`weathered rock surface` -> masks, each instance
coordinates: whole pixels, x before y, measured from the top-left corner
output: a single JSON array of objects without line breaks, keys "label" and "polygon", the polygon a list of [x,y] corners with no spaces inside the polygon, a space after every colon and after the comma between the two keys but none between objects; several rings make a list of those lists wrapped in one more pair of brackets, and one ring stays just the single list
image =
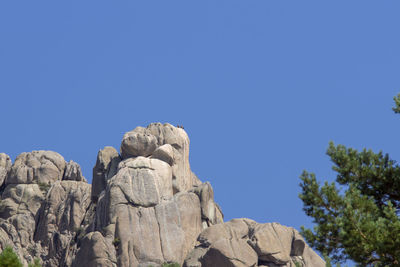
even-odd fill
[{"label": "weathered rock surface", "polygon": [[100,266],[105,267],[116,267],[116,260],[115,256],[116,254],[114,245],[106,239],[103,236],[100,232],[95,231],[90,233],[83,238],[80,248],[76,256],[76,260],[72,266],[77,267],[85,266],[86,267],[96,267]]},{"label": "weathered rock surface", "polygon": [[0,153],[0,186],[3,184],[6,177],[11,168],[12,164],[10,157],[6,154],[4,153]]},{"label": "weathered rock surface", "polygon": [[200,266],[294,266],[295,260],[305,266],[325,266],[320,257],[308,247],[296,230],[274,223],[260,224],[248,219],[236,219],[224,224],[222,210],[214,200],[214,192],[209,182],[202,183],[190,169],[189,158],[189,139],[185,131],[169,124],[153,123],[146,127],[138,127],[124,135],[121,143],[120,154],[115,148],[106,147],[98,152],[96,164],[93,169],[92,185],[87,183],[78,164],[73,161],[66,162],[60,154],[50,151],[34,151],[20,154],[13,164],[6,154],[0,153],[0,250],[10,244],[21,258],[25,266],[35,258],[40,258],[45,267],[105,266],[110,267],[123,266],[158,267],[165,263],[179,263],[189,267]]},{"label": "weathered rock surface", "polygon": [[278,223],[270,223],[260,224],[248,219],[235,219],[228,222],[211,226],[202,232],[199,236],[196,246],[188,255],[183,266],[190,267],[208,266],[212,267],[223,266],[278,266],[295,267],[296,262],[303,266],[324,267],[325,263],[315,252],[311,250],[300,235],[294,228],[282,226]]},{"label": "weathered rock surface", "polygon": [[55,152],[49,151],[35,151],[19,155],[11,168],[9,158],[2,156],[0,162],[1,166],[7,170],[6,179],[1,193],[0,216],[0,247],[3,248],[8,245],[12,245],[25,265],[36,257],[41,257],[44,266],[63,266],[63,262],[72,259],[66,259],[68,248],[72,247],[71,240],[75,239],[76,231],[82,226],[82,222],[90,203],[91,187],[82,175],[80,166],[71,160],[68,164],[62,156]]},{"label": "weathered rock surface", "polygon": [[[134,157],[142,156],[146,157],[151,156],[167,162],[172,167],[173,181],[173,188],[174,192],[186,191],[191,189],[193,185],[198,185],[202,183],[191,173],[189,162],[189,139],[185,131],[181,128],[177,128],[169,124],[153,123],[146,128],[139,127],[125,134],[121,144],[121,155],[123,159]],[[167,144],[171,146],[163,146]]]},{"label": "weathered rock surface", "polygon": [[96,164],[93,169],[92,190],[92,200],[96,201],[103,190],[105,190],[107,180],[116,174],[116,172],[118,165],[121,160],[119,155],[116,149],[108,146],[98,152]]},{"label": "weathered rock surface", "polygon": [[51,151],[35,151],[27,153],[23,153],[18,156],[13,164],[10,172],[6,179],[6,184],[23,184],[38,183],[49,184],[62,179],[66,165],[64,158],[59,154],[55,152]]},{"label": "weathered rock surface", "polygon": [[81,181],[85,181],[86,183],[86,179],[83,177],[80,166],[75,162],[71,160],[72,161],[68,162],[66,166],[64,175],[63,180]]}]

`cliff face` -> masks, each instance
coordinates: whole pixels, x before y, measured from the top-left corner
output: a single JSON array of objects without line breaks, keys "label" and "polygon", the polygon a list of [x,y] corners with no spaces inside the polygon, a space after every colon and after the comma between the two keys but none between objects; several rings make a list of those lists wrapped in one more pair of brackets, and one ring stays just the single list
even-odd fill
[{"label": "cliff face", "polygon": [[175,262],[187,267],[204,266],[295,266],[296,261],[302,266],[326,266],[321,258],[310,249],[296,230],[276,223],[259,224],[249,219],[237,219],[224,223],[221,209],[214,201],[213,189],[208,182],[202,183],[190,169],[189,158],[189,138],[184,130],[168,124],[153,123],[146,128],[140,127],[124,135],[119,153],[113,147],[106,147],[98,153],[94,168],[92,185],[87,183],[78,164],[72,161],[67,163],[60,154],[50,151],[35,151],[19,155],[13,164],[7,154],[0,154],[0,248],[11,245],[26,265],[38,256],[45,266],[94,266],[160,266],[164,263]]}]

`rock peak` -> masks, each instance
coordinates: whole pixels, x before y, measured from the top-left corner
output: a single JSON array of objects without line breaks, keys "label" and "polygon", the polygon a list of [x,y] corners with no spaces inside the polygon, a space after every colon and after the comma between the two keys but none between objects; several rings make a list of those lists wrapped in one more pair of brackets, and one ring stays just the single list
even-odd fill
[{"label": "rock peak", "polygon": [[321,258],[310,249],[296,230],[276,223],[259,224],[249,219],[235,219],[224,223],[221,209],[214,200],[214,193],[210,182],[201,182],[191,170],[189,162],[189,138],[182,126],[176,127],[170,124],[153,123],[145,127],[138,127],[124,134],[119,153],[115,148],[107,146],[98,152],[91,185],[87,183],[78,164],[74,161],[66,162],[60,154],[52,151],[34,151],[20,154],[13,164],[6,154],[0,153],[0,249],[11,245],[26,265],[38,256],[46,267],[65,266],[160,266],[164,263],[177,263],[188,267],[211,266],[294,266],[296,261],[303,266],[325,266]]}]

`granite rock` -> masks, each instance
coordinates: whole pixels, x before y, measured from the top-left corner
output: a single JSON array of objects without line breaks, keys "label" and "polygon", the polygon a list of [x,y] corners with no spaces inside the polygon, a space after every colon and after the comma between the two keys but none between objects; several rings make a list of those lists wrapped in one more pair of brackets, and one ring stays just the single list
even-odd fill
[{"label": "granite rock", "polygon": [[91,185],[86,182],[78,163],[71,161],[67,163],[61,155],[52,151],[33,151],[20,154],[13,164],[6,154],[0,153],[0,250],[7,246],[12,246],[26,267],[35,258],[40,258],[44,267],[76,267],[80,266],[95,267],[131,267],[159,267],[166,263],[178,263],[186,267],[215,266],[280,266],[295,267],[295,261],[306,267],[326,266],[324,262],[305,242],[295,229],[275,223],[260,224],[248,219],[236,219],[224,223],[221,209],[214,199],[214,190],[209,182],[202,183],[191,170],[189,162],[189,139],[182,127],[175,127],[170,124],[153,123],[145,127],[138,127],[124,135],[121,143],[120,154],[113,147],[106,147],[98,152]]}]

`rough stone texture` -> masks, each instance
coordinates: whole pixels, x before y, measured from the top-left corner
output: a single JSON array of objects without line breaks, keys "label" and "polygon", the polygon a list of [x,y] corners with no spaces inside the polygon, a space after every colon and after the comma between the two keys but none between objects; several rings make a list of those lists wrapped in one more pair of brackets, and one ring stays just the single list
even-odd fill
[{"label": "rough stone texture", "polygon": [[151,159],[143,157],[136,157],[138,158],[129,159],[122,161],[119,165],[117,174],[113,177],[109,183],[109,187],[112,195],[111,198],[111,206],[121,203],[128,203],[135,206],[141,206],[146,207],[158,205],[163,198],[167,198],[173,196],[172,187],[172,171],[170,166],[164,162],[157,159]]},{"label": "rough stone texture", "polygon": [[[0,163],[2,167],[6,166],[9,171],[5,182],[1,189],[0,220],[0,249],[11,244],[25,266],[36,257],[42,258],[43,266],[69,266],[64,263],[72,260],[65,257],[68,256],[67,250],[71,245],[71,241],[75,236],[75,230],[70,230],[81,226],[83,216],[86,214],[87,207],[90,203],[90,185],[86,183],[81,173],[80,166],[73,161],[66,163],[60,154],[50,151],[35,151],[19,155],[13,165],[9,166],[10,161],[4,156],[0,156]],[[76,257],[74,253],[69,257]]]},{"label": "rough stone texture", "polygon": [[198,186],[196,186],[191,190],[199,197],[201,204],[201,208],[203,223],[203,227],[204,229],[212,225],[223,222],[223,215],[220,208],[214,201],[214,193],[210,183],[206,182]]},{"label": "rough stone texture", "polygon": [[107,240],[103,236],[100,232],[95,231],[90,233],[84,237],[80,245],[81,249],[77,253],[74,263],[71,265],[74,267],[79,267],[83,266],[88,267],[100,267],[98,266],[107,267],[117,267],[116,261],[115,254],[116,256],[115,248],[112,243]]},{"label": "rough stone texture", "polygon": [[34,152],[24,153],[20,154],[16,159],[6,180],[6,184],[26,184],[35,183],[50,184],[58,180],[62,179],[66,165],[64,158],[59,154],[55,152],[51,151],[32,151]]},{"label": "rough stone texture", "polygon": [[[172,184],[170,183],[170,194],[169,198],[161,199],[157,205],[147,205],[149,202],[127,202],[126,198],[130,199],[129,192],[124,200],[121,189],[121,185],[115,186],[113,182],[118,181],[120,173],[125,168],[124,166],[110,181],[109,185],[110,189],[107,192],[99,201],[99,207],[98,212],[103,212],[108,210],[101,208],[103,204],[109,207],[107,219],[101,216],[97,219],[104,222],[98,223],[97,229],[105,229],[105,236],[120,240],[117,252],[118,266],[137,266],[141,265],[146,266],[150,265],[157,266],[165,262],[178,262],[182,263],[186,255],[193,247],[197,237],[201,230],[201,211],[199,198],[194,193],[188,192],[182,192],[177,194],[172,197]],[[134,205],[131,203],[142,203],[142,206],[138,204]],[[118,190],[113,190],[113,188],[118,188]]]},{"label": "rough stone texture", "polygon": [[0,218],[7,218],[16,214],[28,212],[34,216],[40,207],[41,203],[44,198],[43,192],[42,192],[37,184],[11,184],[7,186],[2,194],[2,200],[0,206]]},{"label": "rough stone texture", "polygon": [[2,185],[5,180],[6,177],[11,168],[12,164],[10,157],[6,154],[4,153],[0,153],[0,186]]},{"label": "rough stone texture", "polygon": [[66,166],[64,175],[63,180],[81,181],[85,181],[87,180],[83,177],[80,166],[75,162],[71,160],[72,161],[68,162]]},{"label": "rough stone texture", "polygon": [[[124,135],[121,145],[121,155],[123,159],[140,156],[152,156],[165,161],[172,166],[173,182],[173,187],[174,193],[189,190],[194,185],[198,185],[201,183],[191,171],[189,161],[189,139],[185,131],[181,128],[176,128],[170,124],[152,123],[146,128],[138,127]],[[163,146],[168,144],[171,146]]]},{"label": "rough stone texture", "polygon": [[22,260],[24,262],[32,256],[27,252],[36,246],[33,237],[35,229],[35,216],[39,209],[44,197],[37,184],[9,184],[2,194],[2,199],[0,207],[0,247],[1,249],[8,245],[12,245]]},{"label": "rough stone texture", "polygon": [[166,144],[159,147],[153,152],[152,157],[163,161],[167,163],[172,166],[174,163],[174,155],[173,148],[170,144]]},{"label": "rough stone texture", "polygon": [[43,206],[40,215],[39,213],[40,218],[34,240],[41,241],[42,245],[50,245],[49,241],[53,239],[55,234],[71,234],[77,231],[81,226],[87,209],[88,209],[90,202],[90,185],[84,182],[68,181],[57,181],[50,190],[47,197],[46,202]]},{"label": "rough stone texture", "polygon": [[97,200],[101,192],[106,189],[106,184],[107,180],[116,174],[117,167],[120,161],[119,155],[116,149],[108,146],[98,152],[96,163],[95,167],[93,168],[92,191],[92,199]]},{"label": "rough stone texture", "polygon": [[202,183],[190,169],[189,160],[189,139],[184,130],[168,124],[154,123],[146,127],[138,127],[124,135],[121,145],[121,157],[113,147],[106,147],[98,152],[96,164],[93,169],[93,185],[88,185],[79,165],[72,161],[66,163],[62,156],[53,151],[36,151],[20,154],[12,165],[8,155],[0,154],[0,250],[10,244],[26,266],[37,257],[41,258],[44,267],[86,267],[117,266],[160,267],[164,263],[176,262],[188,266],[281,266],[294,267],[295,260],[305,266],[325,266],[320,257],[308,247],[296,230],[275,223],[259,224],[249,219],[236,219],[224,224],[222,211],[214,199],[214,192],[209,182]]},{"label": "rough stone texture", "polygon": [[204,230],[199,236],[197,246],[188,254],[183,266],[189,267],[210,266],[289,266],[295,266],[295,261],[303,265],[301,266],[324,267],[325,263],[317,254],[308,247],[301,236],[294,228],[282,226],[278,223],[270,223],[260,224],[248,219],[235,219],[228,222],[214,225]]},{"label": "rough stone texture", "polygon": [[124,159],[131,157],[143,156],[146,157],[151,155],[158,146],[157,139],[154,135],[149,132],[148,129],[142,127],[138,127],[134,130],[126,133],[123,138],[121,145],[121,154]]},{"label": "rough stone texture", "polygon": [[249,246],[245,240],[241,239],[221,239],[210,245],[208,250],[201,259],[202,266],[218,267],[221,266],[241,266],[245,267],[250,266],[257,266],[257,255],[255,251]]}]

